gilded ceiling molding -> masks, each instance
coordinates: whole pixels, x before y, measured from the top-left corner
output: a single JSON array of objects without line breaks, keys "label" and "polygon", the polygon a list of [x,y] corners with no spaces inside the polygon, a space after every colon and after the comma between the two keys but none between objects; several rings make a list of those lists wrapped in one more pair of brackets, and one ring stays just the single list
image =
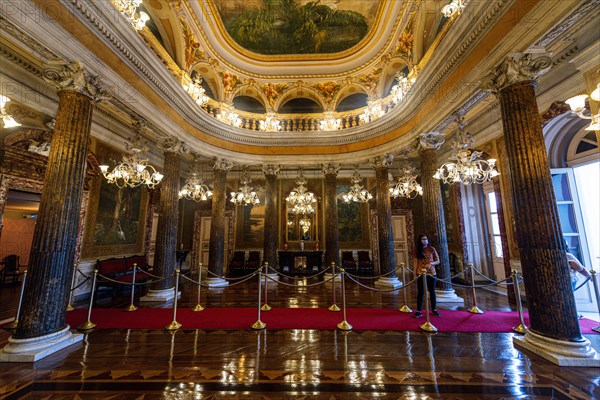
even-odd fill
[{"label": "gilded ceiling molding", "polygon": [[99,76],[89,76],[81,64],[77,62],[66,63],[62,61],[49,61],[47,66],[43,71],[43,77],[45,81],[55,86],[59,92],[64,91],[73,91],[89,97],[92,101],[97,102],[111,98],[110,92],[99,85]]},{"label": "gilded ceiling molding", "polygon": [[516,53],[506,57],[504,61],[493,71],[481,81],[481,89],[495,94],[507,87],[513,84],[525,81],[536,81],[537,78],[547,72],[552,67],[552,61],[549,56],[529,53]]},{"label": "gilded ceiling molding", "polygon": [[370,164],[372,168],[376,169],[385,168],[389,168],[391,167],[393,163],[394,157],[392,154],[385,154],[382,156],[378,156],[371,159],[369,159],[369,164]]},{"label": "gilded ceiling molding", "polygon": [[342,164],[338,163],[328,163],[326,164],[321,164],[320,166],[322,171],[324,175],[337,175]]},{"label": "gilded ceiling molding", "polygon": [[436,132],[432,131],[432,132],[423,133],[419,135],[418,140],[418,149],[421,150],[431,149],[435,150],[439,150],[445,141],[445,136],[440,132]]},{"label": "gilded ceiling molding", "polygon": [[557,40],[562,35],[569,30],[582,19],[586,17],[596,17],[600,12],[600,0],[586,0],[584,3],[579,5],[572,14],[571,14],[558,25],[551,30],[533,45],[534,48],[540,48],[544,49]]},{"label": "gilded ceiling molding", "polygon": [[265,176],[271,176],[275,175],[276,176],[280,174],[281,166],[278,164],[262,164],[261,167],[262,171]]},{"label": "gilded ceiling molding", "polygon": [[60,58],[58,55],[42,44],[39,41],[32,37],[3,17],[0,17],[0,29],[3,35],[9,34],[20,43],[28,46],[31,52],[40,56],[44,61],[51,60],[56,60]]}]

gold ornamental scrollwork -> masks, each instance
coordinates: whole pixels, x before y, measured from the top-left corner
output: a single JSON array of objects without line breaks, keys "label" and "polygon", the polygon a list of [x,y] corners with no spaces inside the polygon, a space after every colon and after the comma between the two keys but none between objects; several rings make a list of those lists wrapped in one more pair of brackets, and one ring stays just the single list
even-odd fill
[{"label": "gold ornamental scrollwork", "polygon": [[325,164],[321,164],[321,168],[324,175],[337,175],[339,171],[340,167],[340,163],[329,163]]},{"label": "gold ornamental scrollwork", "polygon": [[383,168],[387,168],[391,167],[394,159],[394,156],[390,154],[386,154],[382,156],[378,156],[369,160],[369,164],[370,164],[372,168],[376,169]]},{"label": "gold ornamental scrollwork", "polygon": [[428,149],[439,150],[445,141],[445,138],[443,134],[439,132],[427,132],[419,135],[418,140],[418,149],[423,150]]},{"label": "gold ornamental scrollwork", "polygon": [[270,176],[275,175],[275,176],[279,175],[280,171],[280,165],[272,164],[263,164],[262,167],[262,171],[265,176]]},{"label": "gold ornamental scrollwork", "polygon": [[220,159],[218,158],[214,160],[213,169],[217,170],[228,171],[234,166],[233,162],[224,159]]}]

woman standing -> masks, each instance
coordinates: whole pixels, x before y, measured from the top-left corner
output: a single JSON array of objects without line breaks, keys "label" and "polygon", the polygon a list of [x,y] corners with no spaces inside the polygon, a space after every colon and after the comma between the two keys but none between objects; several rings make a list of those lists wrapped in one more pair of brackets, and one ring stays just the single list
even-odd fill
[{"label": "woman standing", "polygon": [[438,254],[434,247],[430,246],[427,236],[421,233],[418,238],[416,244],[416,254],[414,266],[414,270],[418,277],[417,282],[417,311],[412,315],[416,318],[422,317],[422,308],[424,292],[423,287],[424,274],[426,277],[426,281],[427,289],[429,293],[432,313],[439,317],[441,316],[436,309],[435,281],[434,277],[436,274],[435,266],[441,263],[440,262]]}]

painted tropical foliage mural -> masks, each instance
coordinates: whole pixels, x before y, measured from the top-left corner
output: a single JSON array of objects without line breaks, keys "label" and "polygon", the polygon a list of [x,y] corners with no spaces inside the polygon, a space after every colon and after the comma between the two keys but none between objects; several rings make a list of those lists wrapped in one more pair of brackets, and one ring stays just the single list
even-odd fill
[{"label": "painted tropical foliage mural", "polygon": [[297,0],[262,0],[262,4],[240,9],[236,16],[224,18],[224,24],[231,37],[239,44],[247,49],[257,53],[269,55],[286,54],[300,54],[333,53],[342,51],[355,45],[365,36],[369,28],[367,18],[358,11],[344,10],[316,1],[312,1],[302,4]]}]

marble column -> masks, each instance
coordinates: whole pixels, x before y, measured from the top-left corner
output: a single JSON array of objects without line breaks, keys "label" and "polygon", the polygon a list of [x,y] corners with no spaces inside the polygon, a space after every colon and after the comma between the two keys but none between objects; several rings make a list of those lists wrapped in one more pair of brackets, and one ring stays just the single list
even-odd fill
[{"label": "marble column", "polygon": [[[438,167],[437,152],[444,142],[443,134],[436,132],[429,132],[420,135],[418,145],[421,164],[421,183],[423,191],[423,224],[427,232],[418,232],[427,235],[432,246],[437,250],[440,260],[440,265],[436,268],[438,279],[449,281],[451,276],[450,269],[448,245],[440,181],[433,177]],[[451,283],[438,282],[436,293],[438,303],[463,303],[463,299],[457,296]]]},{"label": "marble column", "polygon": [[325,180],[325,194],[324,199],[325,221],[325,262],[324,267],[330,266],[333,262],[336,266],[340,266],[339,235],[338,213],[337,196],[337,175],[341,164],[331,163],[321,165]]},{"label": "marble column", "polygon": [[266,179],[265,192],[265,219],[264,232],[263,255],[264,260],[271,268],[278,268],[278,260],[277,253],[279,225],[278,210],[278,201],[277,178],[280,172],[280,165],[266,164],[261,167]]},{"label": "marble column", "polygon": [[581,336],[565,251],[565,247],[560,224],[535,92],[537,77],[546,72],[552,65],[552,60],[546,55],[520,54],[509,55],[482,83],[482,88],[494,92],[500,103],[506,149],[513,192],[514,216],[516,224],[516,239],[519,249],[531,325],[524,336],[514,337],[514,345],[535,353],[559,365],[579,365],[600,366],[600,358],[590,345],[589,341]]},{"label": "marble column", "polygon": [[141,302],[165,302],[173,300],[175,295],[174,290],[175,283],[176,257],[179,209],[180,163],[180,154],[182,150],[182,142],[172,137],[158,139],[157,145],[164,153],[163,178],[160,185],[160,195],[158,209],[159,216],[158,220],[153,269],[153,274],[164,278],[168,278],[153,284],[147,294],[140,299]]},{"label": "marble column", "polygon": [[380,278],[375,282],[375,286],[384,288],[397,287],[402,285],[395,272],[389,273],[397,268],[394,250],[394,245],[392,225],[391,202],[389,188],[389,170],[393,161],[393,155],[386,155],[369,160],[370,165],[374,168],[376,176],[376,193],[375,193],[377,213],[377,228],[379,255],[379,275],[386,275]]},{"label": "marble column", "polygon": [[0,354],[0,361],[33,362],[83,339],[81,335],[71,333],[65,319],[73,270],[87,156],[89,147],[93,108],[95,102],[107,96],[107,92],[98,87],[98,77],[90,78],[79,63],[51,63],[43,72],[44,79],[58,88],[59,101],[54,132],[47,165],[29,261],[28,276],[25,287],[21,312],[16,331]]},{"label": "marble column", "polygon": [[214,165],[214,175],[211,218],[208,267],[209,275],[207,281],[209,286],[220,287],[229,285],[227,280],[220,278],[223,274],[223,266],[225,250],[225,229],[226,179],[227,173],[232,167],[234,163],[221,159],[216,159]]}]

